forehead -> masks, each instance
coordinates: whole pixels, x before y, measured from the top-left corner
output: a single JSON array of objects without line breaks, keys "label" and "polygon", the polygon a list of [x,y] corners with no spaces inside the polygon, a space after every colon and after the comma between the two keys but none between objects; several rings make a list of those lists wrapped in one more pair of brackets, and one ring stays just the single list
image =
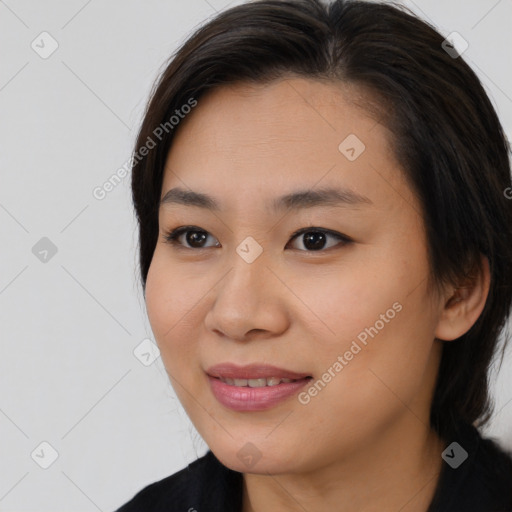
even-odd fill
[{"label": "forehead", "polygon": [[189,188],[196,191],[210,190],[211,194],[220,197],[229,193],[248,200],[255,194],[270,196],[318,186],[339,186],[378,201],[380,196],[388,195],[394,184],[404,186],[402,173],[390,147],[390,133],[359,105],[361,95],[357,90],[335,84],[304,79],[292,78],[259,85],[243,83],[220,87],[202,96],[194,110],[180,123],[167,158],[162,191],[162,197],[171,187]]}]

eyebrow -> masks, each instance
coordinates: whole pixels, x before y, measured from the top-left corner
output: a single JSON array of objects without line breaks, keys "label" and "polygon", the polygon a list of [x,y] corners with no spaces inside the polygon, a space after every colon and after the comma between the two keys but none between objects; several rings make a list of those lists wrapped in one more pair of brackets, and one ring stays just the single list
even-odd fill
[{"label": "eyebrow", "polygon": [[[373,202],[367,197],[345,188],[322,188],[314,190],[299,190],[279,197],[270,202],[269,206],[275,213],[287,209],[291,209],[295,210],[323,206],[339,206],[350,205],[373,204]],[[218,202],[212,197],[206,194],[184,189],[179,187],[176,187],[169,190],[161,199],[159,205],[179,204],[191,207],[197,207],[213,211],[220,211],[221,208]]]}]

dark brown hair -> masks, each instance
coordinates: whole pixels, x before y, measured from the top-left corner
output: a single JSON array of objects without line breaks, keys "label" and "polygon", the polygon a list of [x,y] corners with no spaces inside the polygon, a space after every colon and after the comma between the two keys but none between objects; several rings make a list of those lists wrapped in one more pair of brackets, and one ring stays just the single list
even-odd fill
[{"label": "dark brown hair", "polygon": [[145,294],[146,278],[158,237],[158,212],[165,160],[171,147],[175,129],[168,120],[207,91],[225,84],[244,81],[258,83],[294,76],[354,85],[372,93],[382,117],[380,121],[393,133],[393,149],[404,173],[420,201],[427,236],[431,276],[435,284],[458,283],[479,263],[480,254],[486,255],[490,263],[491,283],[485,308],[473,327],[456,341],[445,342],[431,410],[431,425],[444,439],[453,435],[461,421],[482,424],[489,419],[491,408],[488,386],[489,368],[510,311],[512,298],[512,203],[503,193],[511,184],[507,144],[497,115],[478,78],[461,57],[453,58],[442,47],[444,37],[428,24],[400,7],[372,2],[337,0],[326,6],[318,0],[261,0],[237,6],[220,13],[201,27],[179,48],[155,84],[138,136],[132,170],[132,195],[139,227],[141,283]]}]

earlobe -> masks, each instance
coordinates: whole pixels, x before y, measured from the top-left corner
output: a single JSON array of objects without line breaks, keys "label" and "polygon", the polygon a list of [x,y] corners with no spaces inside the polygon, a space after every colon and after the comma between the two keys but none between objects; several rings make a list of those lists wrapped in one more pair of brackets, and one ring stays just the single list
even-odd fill
[{"label": "earlobe", "polygon": [[450,341],[458,338],[470,330],[470,329],[478,319],[485,306],[490,286],[490,269],[487,257],[481,255],[480,265],[477,265],[472,273],[463,280],[458,287],[452,287],[451,292],[444,305],[441,312],[435,334],[437,339],[446,341]]}]

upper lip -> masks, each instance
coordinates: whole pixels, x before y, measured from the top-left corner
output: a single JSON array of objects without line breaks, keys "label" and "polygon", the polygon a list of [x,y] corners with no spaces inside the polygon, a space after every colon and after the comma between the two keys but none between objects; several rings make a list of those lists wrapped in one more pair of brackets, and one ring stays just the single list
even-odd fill
[{"label": "upper lip", "polygon": [[225,362],[212,366],[207,369],[206,373],[213,377],[221,378],[244,379],[270,378],[272,377],[285,378],[296,380],[311,376],[306,373],[299,373],[269,365],[256,363],[242,366],[239,366],[232,363]]}]

